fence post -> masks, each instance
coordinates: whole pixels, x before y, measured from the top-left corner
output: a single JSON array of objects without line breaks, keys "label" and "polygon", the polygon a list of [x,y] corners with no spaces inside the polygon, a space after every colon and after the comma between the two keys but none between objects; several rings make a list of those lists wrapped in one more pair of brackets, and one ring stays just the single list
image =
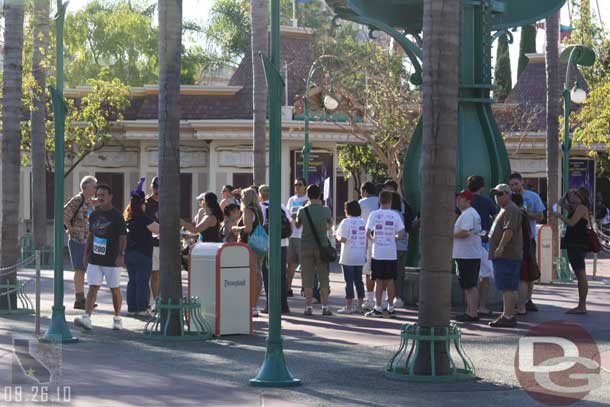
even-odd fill
[{"label": "fence post", "polygon": [[35,268],[36,266],[35,282],[35,335],[40,337],[40,311],[41,281],[41,255],[40,250],[35,250]]}]

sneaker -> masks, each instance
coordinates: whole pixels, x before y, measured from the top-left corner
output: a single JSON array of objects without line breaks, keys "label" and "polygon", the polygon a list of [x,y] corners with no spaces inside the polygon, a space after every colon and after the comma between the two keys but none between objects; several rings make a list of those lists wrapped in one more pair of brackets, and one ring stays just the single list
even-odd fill
[{"label": "sneaker", "polygon": [[362,310],[366,311],[370,311],[373,310],[374,306],[374,303],[371,301],[367,300],[363,302],[362,306]]},{"label": "sneaker", "polygon": [[405,306],[401,298],[396,297],[393,302],[393,306],[396,308]]},{"label": "sneaker", "polygon": [[137,313],[138,312],[132,312],[128,311],[126,315],[129,317],[135,317]]},{"label": "sneaker", "polygon": [[260,311],[260,313],[267,314],[269,313],[268,308],[266,305],[263,309],[263,310]]},{"label": "sneaker", "polygon": [[532,300],[529,300],[525,305],[526,311],[531,312],[538,312],[538,308],[537,308],[536,304],[534,304]]},{"label": "sneaker", "polygon": [[134,316],[140,318],[145,319],[149,319],[153,317],[154,316],[149,310],[145,310],[145,311],[136,312]]},{"label": "sneaker", "polygon": [[90,317],[86,314],[84,314],[84,315],[80,317],[76,317],[74,320],[74,324],[77,326],[86,330],[91,330],[92,328],[92,323]]},{"label": "sneaker", "polygon": [[456,316],[455,320],[459,322],[477,322],[480,320],[479,316],[473,317],[465,313],[463,314]]},{"label": "sneaker", "polygon": [[338,314],[351,314],[355,312],[350,308],[344,307],[338,310],[337,311]]},{"label": "sneaker", "polygon": [[310,307],[309,307],[304,310],[304,316],[312,316],[313,314],[312,308]]},{"label": "sneaker", "polygon": [[327,308],[323,308],[321,314],[323,316],[331,316],[334,314]]},{"label": "sneaker", "polygon": [[252,310],[252,316],[253,318],[257,318],[259,317],[259,313],[257,308],[255,307],[253,307]]},{"label": "sneaker", "polygon": [[503,316],[500,317],[493,321],[489,322],[489,326],[491,327],[498,328],[509,328],[516,327],[517,323],[516,317],[510,318],[510,319]]},{"label": "sneaker", "polygon": [[381,318],[383,316],[383,312],[381,311],[379,311],[373,308],[373,309],[365,314],[365,317]]},{"label": "sneaker", "polygon": [[113,316],[113,321],[112,330],[116,330],[117,331],[122,329],[123,328],[122,321],[120,317],[115,316],[114,318]]}]

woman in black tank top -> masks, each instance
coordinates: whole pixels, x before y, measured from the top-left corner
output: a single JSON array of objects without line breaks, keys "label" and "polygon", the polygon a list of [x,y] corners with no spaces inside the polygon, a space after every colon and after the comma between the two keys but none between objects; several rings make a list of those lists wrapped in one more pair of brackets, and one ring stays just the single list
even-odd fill
[{"label": "woman in black tank top", "polygon": [[181,226],[190,232],[196,234],[200,234],[200,241],[205,242],[210,242],[219,243],[223,241],[220,232],[221,224],[223,219],[222,212],[218,203],[216,194],[207,191],[204,195],[201,211],[203,211],[202,216],[198,216],[198,221],[196,225],[193,225],[192,223],[181,220]]},{"label": "woman in black tank top", "polygon": [[587,230],[590,219],[588,192],[583,188],[568,192],[564,198],[560,202],[560,206],[565,207],[568,211],[568,216],[566,217],[559,213],[554,214],[565,223],[567,227],[565,235],[562,241],[562,248],[567,249],[568,259],[573,271],[577,278],[578,282],[579,302],[577,307],[566,312],[572,314],[586,314],[586,299],[588,292],[588,285],[585,266],[585,258],[590,246],[588,233]]}]

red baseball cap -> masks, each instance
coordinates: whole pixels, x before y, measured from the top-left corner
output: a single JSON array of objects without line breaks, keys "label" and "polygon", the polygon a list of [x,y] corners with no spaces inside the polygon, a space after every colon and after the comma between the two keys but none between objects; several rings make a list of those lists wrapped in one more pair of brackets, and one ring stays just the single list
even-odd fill
[{"label": "red baseball cap", "polygon": [[468,201],[472,201],[474,196],[473,192],[467,189],[463,189],[465,190],[462,190],[456,194],[456,197],[462,197],[468,200]]}]

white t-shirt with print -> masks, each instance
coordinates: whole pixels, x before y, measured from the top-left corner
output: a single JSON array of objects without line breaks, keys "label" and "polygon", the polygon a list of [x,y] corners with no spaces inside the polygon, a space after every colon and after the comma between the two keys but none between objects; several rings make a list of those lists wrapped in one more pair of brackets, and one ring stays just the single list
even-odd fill
[{"label": "white t-shirt with print", "polygon": [[338,238],[347,238],[346,242],[342,243],[342,248],[339,263],[343,265],[352,266],[361,266],[365,264],[366,244],[366,224],[361,217],[348,217],[340,223],[335,233]]},{"label": "white t-shirt with print", "polygon": [[374,235],[372,250],[372,258],[376,260],[396,260],[397,256],[396,235],[405,229],[403,221],[398,212],[390,209],[378,209],[370,213],[365,229],[374,231]]},{"label": "white t-shirt with print", "polygon": [[367,196],[369,197],[363,198],[358,201],[361,208],[362,215],[361,216],[366,223],[370,214],[372,211],[379,209],[379,200],[377,196]]},{"label": "white t-shirt with print", "polygon": [[453,243],[453,253],[452,257],[455,259],[479,259],[481,256],[481,237],[476,233],[480,233],[482,229],[481,223],[481,219],[478,213],[474,208],[470,207],[462,212],[456,221],[454,228],[454,233],[462,230],[471,231],[474,233],[465,238],[454,238]]},{"label": "white t-shirt with print", "polygon": [[[296,195],[294,195],[289,198],[287,202],[286,207],[291,215],[295,215],[299,208],[303,207],[309,200],[307,196],[299,197]],[[295,224],[291,238],[296,238],[300,239],[302,235],[302,227],[297,228]],[[290,218],[292,221],[293,217],[291,216]]]}]

